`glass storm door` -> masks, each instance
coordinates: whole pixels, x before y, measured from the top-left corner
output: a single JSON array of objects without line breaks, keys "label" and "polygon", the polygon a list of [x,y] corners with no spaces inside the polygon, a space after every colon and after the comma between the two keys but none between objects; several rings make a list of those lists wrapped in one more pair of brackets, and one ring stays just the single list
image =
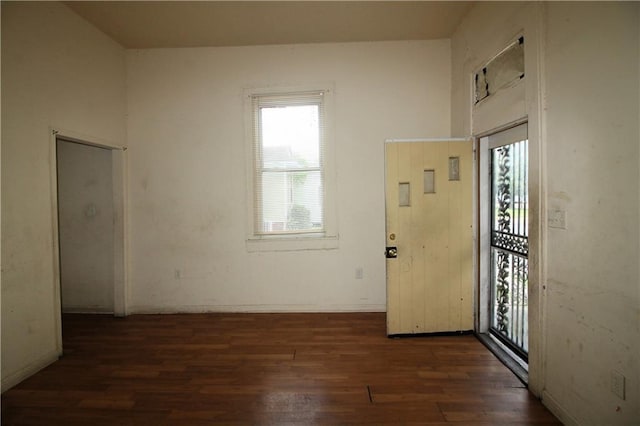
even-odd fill
[{"label": "glass storm door", "polygon": [[490,148],[490,190],[491,196],[490,219],[490,316],[489,333],[526,362],[528,355],[528,192],[527,188],[528,176],[528,139],[518,141]]}]

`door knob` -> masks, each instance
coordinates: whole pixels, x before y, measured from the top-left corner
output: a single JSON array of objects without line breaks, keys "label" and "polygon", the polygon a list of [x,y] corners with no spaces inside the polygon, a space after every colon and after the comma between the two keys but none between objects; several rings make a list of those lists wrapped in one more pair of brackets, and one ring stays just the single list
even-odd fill
[{"label": "door knob", "polygon": [[386,247],[386,251],[385,252],[386,258],[397,258],[397,247]]}]

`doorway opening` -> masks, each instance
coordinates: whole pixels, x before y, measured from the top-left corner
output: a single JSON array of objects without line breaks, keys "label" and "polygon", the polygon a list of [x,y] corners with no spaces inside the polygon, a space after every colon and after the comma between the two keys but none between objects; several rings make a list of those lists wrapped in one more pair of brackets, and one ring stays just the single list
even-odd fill
[{"label": "doorway opening", "polygon": [[478,330],[482,341],[526,383],[528,378],[528,361],[529,335],[528,321],[529,267],[528,263],[529,239],[528,225],[529,217],[528,182],[529,172],[527,122],[483,137],[479,141],[480,153],[479,174],[480,192],[479,196],[480,230],[479,267],[480,279],[478,303]]},{"label": "doorway opening", "polygon": [[87,314],[108,314],[118,316],[126,316],[125,289],[126,278],[125,259],[125,148],[100,142],[91,142],[53,129],[52,134],[52,165],[54,232],[54,249],[56,273],[56,318],[58,354],[62,355],[62,314],[82,313]]},{"label": "doorway opening", "polygon": [[114,213],[112,155],[111,150],[57,138],[56,144],[58,197],[58,225],[60,264],[61,304],[63,313],[75,313],[112,314],[114,310]]}]

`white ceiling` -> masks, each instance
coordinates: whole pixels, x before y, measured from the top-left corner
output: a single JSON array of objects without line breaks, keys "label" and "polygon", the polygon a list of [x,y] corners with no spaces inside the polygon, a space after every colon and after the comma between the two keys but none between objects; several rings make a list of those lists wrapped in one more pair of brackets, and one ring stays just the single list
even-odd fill
[{"label": "white ceiling", "polygon": [[126,48],[144,48],[222,46],[396,40],[417,40],[449,38],[471,6],[471,1],[227,1],[66,1],[66,5]]}]

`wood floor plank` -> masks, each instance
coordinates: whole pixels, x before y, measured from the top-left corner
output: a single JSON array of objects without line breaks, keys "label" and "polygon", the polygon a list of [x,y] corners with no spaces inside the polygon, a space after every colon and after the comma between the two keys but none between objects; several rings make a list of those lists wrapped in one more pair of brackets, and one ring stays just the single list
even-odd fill
[{"label": "wood floor plank", "polygon": [[491,425],[495,424],[542,425],[560,424],[495,357],[471,335],[391,339],[385,336],[385,313],[294,314],[218,314],[138,315],[122,318],[99,315],[65,315],[63,319],[64,356],[58,361],[2,395],[2,425],[191,425],[218,424],[231,425],[370,424]]}]

